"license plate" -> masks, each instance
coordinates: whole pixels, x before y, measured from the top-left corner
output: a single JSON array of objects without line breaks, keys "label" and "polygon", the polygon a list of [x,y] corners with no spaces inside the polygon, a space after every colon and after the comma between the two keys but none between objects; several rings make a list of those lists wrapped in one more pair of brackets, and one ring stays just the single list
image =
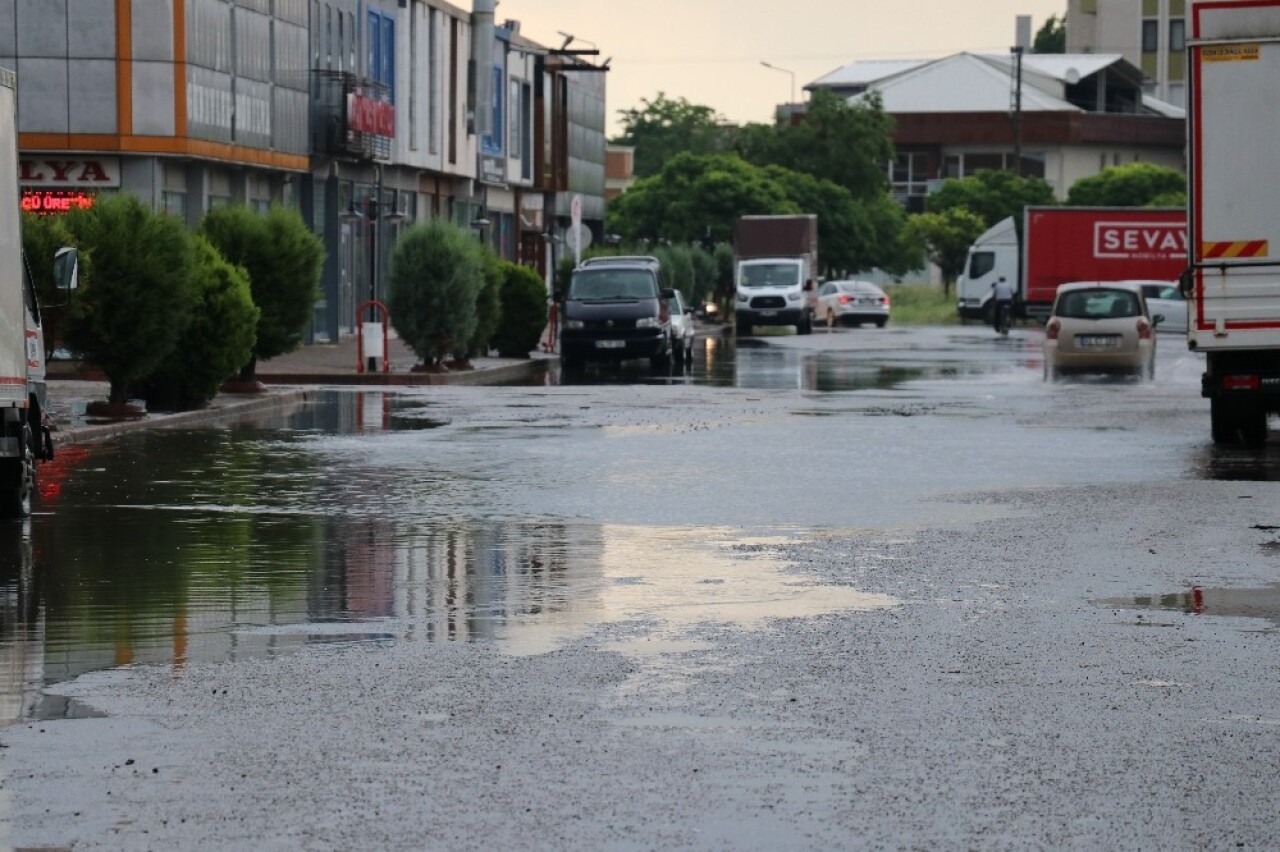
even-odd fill
[{"label": "license plate", "polygon": [[1119,336],[1111,335],[1082,335],[1077,338],[1078,345],[1089,347],[1114,347],[1119,346],[1120,342]]},{"label": "license plate", "polygon": [[877,303],[875,299],[869,298],[861,298],[857,300],[857,304],[864,305],[872,305]]},{"label": "license plate", "polygon": [[625,341],[621,340],[598,340],[595,344],[596,348],[603,349],[620,349],[625,347]]},{"label": "license plate", "polygon": [[777,310],[762,310],[759,314],[763,317],[773,317],[777,315]]}]

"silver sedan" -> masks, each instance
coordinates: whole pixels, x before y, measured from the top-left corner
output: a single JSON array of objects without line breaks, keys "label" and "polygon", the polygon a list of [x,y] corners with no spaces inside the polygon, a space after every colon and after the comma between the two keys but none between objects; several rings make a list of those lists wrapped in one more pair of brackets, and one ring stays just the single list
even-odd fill
[{"label": "silver sedan", "polygon": [[838,324],[859,325],[865,322],[873,323],[878,327],[882,327],[888,322],[890,313],[890,299],[883,290],[871,282],[856,280],[842,280],[823,283],[818,291],[815,319],[831,327]]}]

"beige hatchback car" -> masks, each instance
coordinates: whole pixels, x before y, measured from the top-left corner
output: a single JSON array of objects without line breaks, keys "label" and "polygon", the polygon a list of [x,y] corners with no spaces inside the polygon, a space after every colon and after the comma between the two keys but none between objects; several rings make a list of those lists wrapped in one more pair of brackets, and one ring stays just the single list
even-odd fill
[{"label": "beige hatchback car", "polygon": [[1075,282],[1062,285],[1058,290],[1051,315],[1046,325],[1043,346],[1045,380],[1052,381],[1062,374],[1073,372],[1105,372],[1130,374],[1149,379],[1154,377],[1155,349],[1154,320],[1150,316],[1140,284],[1127,282]]}]

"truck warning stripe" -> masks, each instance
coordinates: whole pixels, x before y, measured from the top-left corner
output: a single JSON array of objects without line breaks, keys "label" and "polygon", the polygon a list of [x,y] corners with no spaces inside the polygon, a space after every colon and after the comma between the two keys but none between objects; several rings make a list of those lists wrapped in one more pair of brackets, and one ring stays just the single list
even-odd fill
[{"label": "truck warning stripe", "polygon": [[1232,241],[1202,242],[1201,247],[1201,254],[1204,259],[1233,258],[1253,258],[1269,256],[1269,240],[1254,240],[1252,241]]}]

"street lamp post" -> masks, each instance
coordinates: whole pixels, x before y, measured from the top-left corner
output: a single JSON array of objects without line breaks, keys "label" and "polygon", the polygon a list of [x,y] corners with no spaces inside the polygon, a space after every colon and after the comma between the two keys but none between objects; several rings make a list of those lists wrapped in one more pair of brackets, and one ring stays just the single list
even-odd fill
[{"label": "street lamp post", "polygon": [[796,76],[793,71],[773,65],[767,61],[762,60],[760,64],[766,68],[788,74],[790,78],[790,98],[789,105],[796,103]]}]

